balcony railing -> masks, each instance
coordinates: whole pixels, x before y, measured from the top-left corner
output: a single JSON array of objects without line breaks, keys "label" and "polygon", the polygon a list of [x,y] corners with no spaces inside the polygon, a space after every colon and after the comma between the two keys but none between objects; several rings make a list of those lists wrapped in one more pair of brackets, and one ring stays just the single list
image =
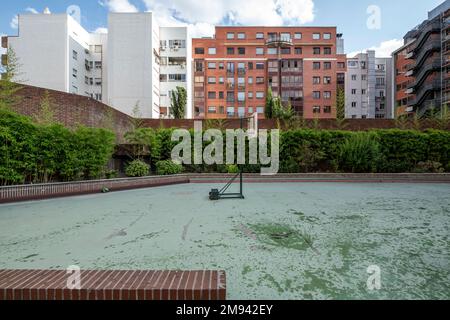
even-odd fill
[{"label": "balcony railing", "polygon": [[288,46],[293,45],[292,38],[288,36],[284,36],[278,35],[276,36],[269,36],[266,42],[266,45],[271,46],[275,46],[290,45]]}]

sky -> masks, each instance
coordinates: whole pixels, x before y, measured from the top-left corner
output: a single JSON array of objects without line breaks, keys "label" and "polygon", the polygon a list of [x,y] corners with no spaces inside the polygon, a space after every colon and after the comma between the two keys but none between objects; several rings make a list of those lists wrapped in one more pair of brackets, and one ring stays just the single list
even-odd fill
[{"label": "sky", "polygon": [[18,35],[17,14],[30,14],[42,12],[46,6],[53,13],[64,13],[72,5],[80,7],[80,24],[90,32],[107,32],[107,12],[122,12],[153,11],[160,25],[189,25],[194,36],[212,36],[214,32],[214,25],[259,25],[326,26],[338,26],[338,32],[343,33],[345,41],[345,50],[350,56],[368,49],[375,49],[379,57],[390,56],[390,53],[402,45],[405,33],[425,20],[428,12],[444,1],[440,0],[278,0],[18,0],[12,1],[2,0],[0,15],[0,35]]}]

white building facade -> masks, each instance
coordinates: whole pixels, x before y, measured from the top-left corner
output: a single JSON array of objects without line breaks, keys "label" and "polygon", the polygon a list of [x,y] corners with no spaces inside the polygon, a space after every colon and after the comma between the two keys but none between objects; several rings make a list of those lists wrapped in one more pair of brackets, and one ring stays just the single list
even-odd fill
[{"label": "white building facade", "polygon": [[[30,14],[20,15],[18,36],[7,37],[7,47],[14,50],[19,61],[21,75],[19,81],[25,84],[89,97],[95,99],[129,115],[144,118],[159,118],[168,116],[170,103],[169,92],[178,86],[185,87],[190,97],[190,60],[191,54],[188,27],[162,27],[158,26],[151,12],[141,13],[111,13],[108,18],[108,34],[89,33],[68,14],[47,14]],[[191,99],[188,98],[186,116],[192,117]],[[168,81],[164,81],[162,74],[167,75]],[[162,51],[161,44],[168,43]]]},{"label": "white building facade", "polygon": [[365,53],[361,53],[352,58],[347,58],[347,70],[345,82],[346,100],[346,106],[345,110],[346,118],[361,119],[388,119],[392,118],[393,104],[393,94],[392,89],[393,87],[392,58],[375,58],[375,51],[369,50]]}]

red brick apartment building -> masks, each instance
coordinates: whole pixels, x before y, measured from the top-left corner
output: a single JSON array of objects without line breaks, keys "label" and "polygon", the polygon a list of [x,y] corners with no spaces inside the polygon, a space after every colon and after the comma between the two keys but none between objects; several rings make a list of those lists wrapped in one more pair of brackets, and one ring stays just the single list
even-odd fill
[{"label": "red brick apartment building", "polygon": [[216,119],[241,117],[257,112],[264,118],[265,101],[268,88],[271,88],[275,97],[281,97],[284,104],[290,101],[297,114],[307,118],[336,118],[336,95],[338,86],[344,86],[346,67],[346,56],[343,52],[343,44],[342,35],[337,33],[336,27],[240,27],[216,27],[215,37],[209,38],[193,39],[193,82],[194,93],[193,97],[194,117]]}]

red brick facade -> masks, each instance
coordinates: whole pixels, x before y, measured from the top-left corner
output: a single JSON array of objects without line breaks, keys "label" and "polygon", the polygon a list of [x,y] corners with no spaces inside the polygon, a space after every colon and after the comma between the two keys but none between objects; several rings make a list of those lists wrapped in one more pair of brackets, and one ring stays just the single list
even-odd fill
[{"label": "red brick facade", "polygon": [[258,112],[263,116],[267,89],[271,88],[274,96],[280,96],[285,104],[289,101],[298,115],[302,115],[306,118],[330,119],[336,117],[336,92],[338,84],[338,73],[344,74],[346,70],[345,55],[337,54],[337,34],[336,27],[216,27],[216,34],[214,38],[193,39],[193,80],[194,96],[193,100],[194,114],[195,118],[233,118]]}]

